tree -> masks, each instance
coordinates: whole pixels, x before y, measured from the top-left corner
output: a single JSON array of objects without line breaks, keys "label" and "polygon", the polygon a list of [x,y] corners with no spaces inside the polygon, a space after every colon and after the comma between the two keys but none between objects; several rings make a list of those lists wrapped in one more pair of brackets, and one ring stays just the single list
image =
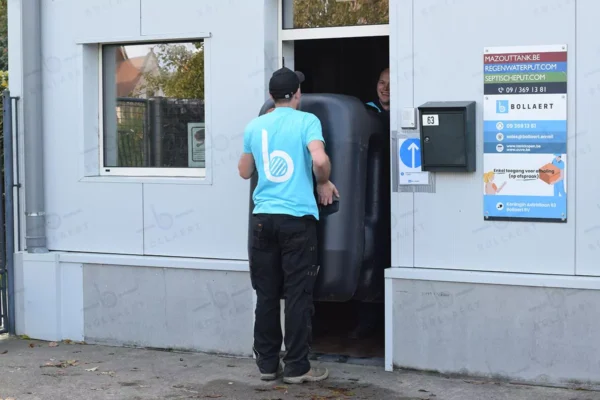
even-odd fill
[{"label": "tree", "polygon": [[0,71],[8,71],[8,37],[7,14],[7,0],[0,0]]},{"label": "tree", "polygon": [[389,23],[389,0],[351,0],[347,1],[331,0],[294,0],[293,5],[293,28],[309,28],[366,25],[385,24]]},{"label": "tree", "polygon": [[157,56],[159,61],[159,69],[158,74],[149,72],[145,73],[144,77],[146,81],[145,90],[151,94],[157,92],[161,89],[166,97],[174,98],[197,99],[204,99],[204,51],[203,42],[195,42],[193,50],[181,44],[161,44],[154,47]]}]

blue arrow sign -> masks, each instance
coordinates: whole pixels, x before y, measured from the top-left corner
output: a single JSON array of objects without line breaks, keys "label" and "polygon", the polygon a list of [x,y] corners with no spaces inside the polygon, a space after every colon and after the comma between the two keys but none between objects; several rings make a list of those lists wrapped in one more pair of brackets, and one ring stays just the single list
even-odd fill
[{"label": "blue arrow sign", "polygon": [[411,168],[419,168],[421,165],[421,154],[420,139],[415,138],[405,139],[400,148],[399,155],[401,161],[406,167]]}]

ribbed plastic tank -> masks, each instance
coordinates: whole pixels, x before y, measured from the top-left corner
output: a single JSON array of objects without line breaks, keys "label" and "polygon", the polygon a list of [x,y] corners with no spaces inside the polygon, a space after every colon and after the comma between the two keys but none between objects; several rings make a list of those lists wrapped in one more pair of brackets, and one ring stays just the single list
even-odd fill
[{"label": "ribbed plastic tank", "polygon": [[[369,144],[373,135],[381,130],[381,119],[374,117],[372,112],[368,111],[363,103],[354,97],[334,94],[303,94],[299,109],[314,114],[321,122],[327,153],[331,162],[331,180],[340,192],[339,210],[333,214],[320,216],[319,227],[319,258],[321,267],[314,292],[314,299],[318,301],[334,301],[341,302],[351,300],[360,286],[361,297],[371,299],[378,283],[375,278],[377,274],[363,269],[365,262],[365,217],[369,213],[369,218],[380,218],[379,199],[373,200],[368,194],[368,185],[375,185],[379,180],[374,178],[368,179],[368,173],[377,174],[381,172],[380,162],[375,162],[369,167]],[[371,226],[366,230],[375,237],[367,242],[369,258],[367,269],[374,269],[374,255],[378,250],[376,244],[380,236]],[[254,207],[252,195],[257,183],[256,174],[251,181],[249,218]],[[274,106],[272,101],[268,101],[261,109],[259,115],[266,113]],[[250,250],[252,236],[249,231],[248,249]],[[376,205],[367,207],[367,201]],[[378,197],[385,191],[379,191]],[[389,242],[389,236],[383,239]],[[385,223],[390,224],[389,217]]]},{"label": "ribbed plastic tank", "polygon": [[389,132],[390,122],[388,113],[382,113],[370,112],[370,135],[367,160],[367,191],[365,203],[365,243],[363,263],[357,289],[353,298],[360,301],[369,302],[384,302],[384,270],[391,266],[391,196],[390,173],[390,139]]}]

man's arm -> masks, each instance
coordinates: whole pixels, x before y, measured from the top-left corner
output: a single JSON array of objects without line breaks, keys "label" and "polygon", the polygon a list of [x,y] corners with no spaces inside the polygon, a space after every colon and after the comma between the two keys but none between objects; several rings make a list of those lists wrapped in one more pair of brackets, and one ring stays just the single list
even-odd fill
[{"label": "man's arm", "polygon": [[325,151],[323,141],[319,140],[314,140],[308,143],[308,148],[312,157],[313,163],[313,170],[318,184],[323,184],[328,182],[330,177],[331,167],[330,161]]},{"label": "man's arm", "polygon": [[255,161],[252,153],[242,153],[238,165],[238,169],[240,176],[244,179],[250,179],[255,171]]},{"label": "man's arm", "polygon": [[251,178],[255,170],[255,161],[251,149],[251,131],[247,128],[244,133],[244,139],[243,152],[241,156],[238,164],[238,168],[239,174],[243,179],[247,179]]},{"label": "man's arm", "polygon": [[331,167],[330,161],[325,151],[324,138],[323,138],[321,122],[317,117],[311,114],[306,127],[304,142],[310,152],[313,163],[313,170],[318,184],[324,184],[328,182],[330,177]]}]

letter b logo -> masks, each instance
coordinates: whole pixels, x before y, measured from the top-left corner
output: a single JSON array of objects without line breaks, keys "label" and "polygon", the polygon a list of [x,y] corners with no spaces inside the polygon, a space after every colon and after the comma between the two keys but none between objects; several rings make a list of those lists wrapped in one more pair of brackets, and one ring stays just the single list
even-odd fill
[{"label": "letter b logo", "polygon": [[509,105],[509,101],[507,100],[497,100],[496,105],[496,112],[499,113],[508,113]]},{"label": "letter b logo", "polygon": [[263,129],[262,132],[262,150],[263,166],[266,178],[271,182],[280,183],[286,182],[292,177],[294,170],[294,163],[288,153],[280,150],[275,150],[269,154],[268,143],[268,132]]}]

